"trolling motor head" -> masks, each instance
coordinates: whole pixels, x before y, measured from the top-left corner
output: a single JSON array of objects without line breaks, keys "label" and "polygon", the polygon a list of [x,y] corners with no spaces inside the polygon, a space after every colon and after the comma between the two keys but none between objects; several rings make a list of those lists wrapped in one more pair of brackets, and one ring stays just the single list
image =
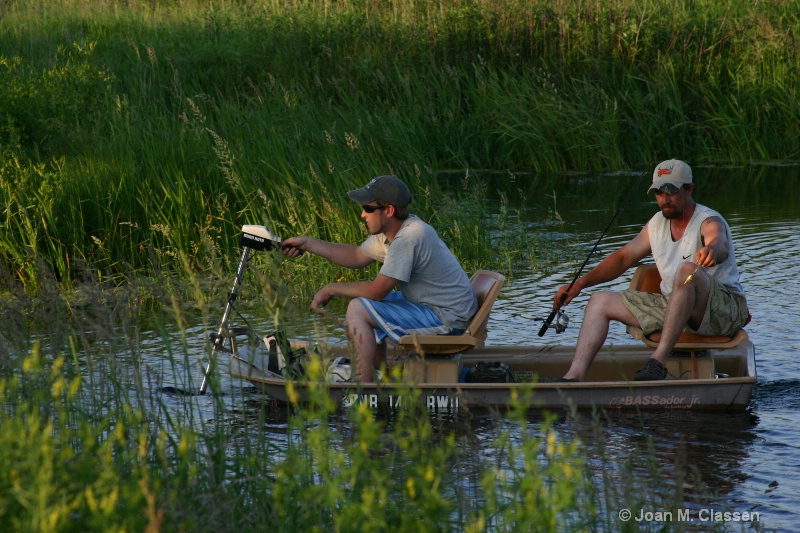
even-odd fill
[{"label": "trolling motor head", "polygon": [[243,225],[240,237],[240,246],[247,247],[261,251],[267,251],[281,247],[281,239],[277,237],[267,228],[263,226],[253,225]]},{"label": "trolling motor head", "polygon": [[[259,251],[267,251],[275,249],[279,249],[285,247],[282,243],[280,238],[276,236],[266,227],[257,225],[243,225],[240,237],[240,246],[245,247]],[[300,250],[298,255],[302,255],[304,251]]]}]

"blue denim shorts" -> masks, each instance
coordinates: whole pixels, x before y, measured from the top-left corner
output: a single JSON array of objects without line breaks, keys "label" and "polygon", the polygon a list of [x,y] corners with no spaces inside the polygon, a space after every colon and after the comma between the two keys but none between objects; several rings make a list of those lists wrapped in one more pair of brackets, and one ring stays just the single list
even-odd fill
[{"label": "blue denim shorts", "polygon": [[[378,326],[375,330],[376,343],[380,344],[387,337],[397,343],[402,336],[411,334],[426,335],[445,335],[457,333],[449,327],[444,325],[438,315],[428,306],[406,300],[400,291],[392,291],[383,300],[377,301],[362,297],[358,298]],[[463,332],[458,330],[458,334]]]}]

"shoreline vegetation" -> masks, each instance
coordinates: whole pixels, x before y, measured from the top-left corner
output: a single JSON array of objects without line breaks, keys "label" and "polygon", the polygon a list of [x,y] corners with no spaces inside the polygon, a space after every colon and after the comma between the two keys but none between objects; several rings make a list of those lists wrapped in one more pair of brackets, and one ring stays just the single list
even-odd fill
[{"label": "shoreline vegetation", "polygon": [[[501,196],[501,215],[490,216],[482,171],[504,172],[524,180],[558,180],[567,172],[642,171],[654,158],[673,155],[706,163],[800,160],[797,35],[800,6],[797,2],[468,0],[125,0],[0,0],[0,299],[5,319],[0,336],[0,531],[240,531],[247,528],[293,531],[632,531],[666,525],[620,523],[619,508],[677,511],[687,502],[725,510],[690,465],[658,463],[645,439],[633,443],[629,460],[622,465],[603,454],[604,420],[530,415],[524,397],[507,413],[496,413],[493,456],[470,457],[471,421],[404,410],[376,415],[358,407],[345,412],[330,404],[322,385],[310,403],[279,409],[267,397],[245,387],[224,388],[213,371],[210,397],[175,397],[159,392],[166,379],[192,384],[200,355],[188,336],[214,328],[239,251],[236,237],[242,224],[267,224],[279,236],[307,234],[333,241],[360,242],[364,230],[345,192],[379,174],[396,173],[415,191],[414,211],[432,223],[468,270],[537,268],[557,255],[534,231],[523,232],[513,203]],[[262,253],[252,262],[249,304],[278,324],[320,279],[347,279],[354,274],[307,258],[288,265]],[[147,360],[143,343],[163,347],[163,359]],[[312,364],[310,379],[321,379],[322,366]]]},{"label": "shoreline vegetation", "polygon": [[[0,5],[0,197],[3,209],[2,260],[10,278],[34,291],[42,276],[53,275],[66,285],[88,278],[123,283],[131,272],[146,275],[166,269],[203,271],[216,257],[233,258],[241,224],[266,224],[279,235],[309,234],[331,240],[359,242],[363,231],[344,193],[376,175],[396,172],[417,192],[414,210],[438,226],[446,241],[467,265],[484,266],[525,242],[494,243],[483,211],[485,194],[470,168],[557,176],[567,171],[641,170],[655,158],[675,155],[705,163],[800,159],[800,110],[797,37],[800,6],[793,2],[640,1],[376,1],[372,0],[164,1],[10,0]],[[458,181],[447,188],[441,172],[464,168]],[[535,265],[537,251],[530,245],[516,259]]]}]

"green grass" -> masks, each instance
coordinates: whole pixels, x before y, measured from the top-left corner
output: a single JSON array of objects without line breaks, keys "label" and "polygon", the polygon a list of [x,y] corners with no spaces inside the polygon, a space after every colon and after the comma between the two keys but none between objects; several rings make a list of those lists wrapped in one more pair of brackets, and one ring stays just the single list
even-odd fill
[{"label": "green grass", "polygon": [[475,194],[469,189],[443,194],[443,170],[483,169],[553,173],[571,170],[641,168],[658,155],[704,162],[798,159],[798,60],[795,46],[799,8],[792,2],[727,3],[620,0],[615,2],[541,1],[340,2],[312,1],[196,2],[9,1],[0,6],[0,162],[1,251],[3,264],[31,291],[52,271],[65,284],[88,277],[124,282],[130,272],[182,271],[183,258],[200,270],[217,255],[235,255],[235,236],[243,223],[269,224],[282,236],[301,233],[356,243],[362,236],[356,211],[343,193],[387,171],[406,179],[418,196],[413,210],[438,222],[455,253],[468,265],[492,266],[495,257],[507,256],[504,244],[495,242],[481,210],[441,217],[441,203],[467,204]]}]

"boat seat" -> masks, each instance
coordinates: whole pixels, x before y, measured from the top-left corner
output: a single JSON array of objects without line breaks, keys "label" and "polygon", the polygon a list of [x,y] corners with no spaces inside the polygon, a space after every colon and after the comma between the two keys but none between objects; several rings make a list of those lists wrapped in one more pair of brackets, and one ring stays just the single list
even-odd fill
[{"label": "boat seat", "polygon": [[400,338],[398,344],[403,351],[421,353],[425,355],[454,355],[476,347],[483,347],[488,333],[488,323],[491,310],[498,296],[505,279],[503,275],[496,272],[485,270],[477,270],[470,280],[478,302],[478,309],[462,335],[406,335]]},{"label": "boat seat", "polygon": [[[725,349],[734,347],[749,338],[747,333],[744,329],[740,329],[732,336],[710,336],[687,332],[682,332],[672,351],[689,353],[692,361],[693,375],[698,377],[697,365],[695,357],[700,352],[710,349]],[[661,277],[654,263],[638,266],[631,281],[629,288],[638,291],[661,294],[660,285]],[[633,338],[641,341],[650,348],[656,348],[661,340],[661,331],[656,331],[647,336],[643,333],[642,329],[636,326],[627,326],[627,332]]]},{"label": "boat seat", "polygon": [[[733,348],[749,338],[748,333],[743,329],[739,329],[734,336],[708,336],[685,332],[682,333],[674,347],[675,351],[684,351],[714,349],[722,349]],[[645,335],[639,327],[633,326],[628,326],[627,331],[633,338],[642,341],[647,347],[656,348],[662,336],[660,331]]]}]

